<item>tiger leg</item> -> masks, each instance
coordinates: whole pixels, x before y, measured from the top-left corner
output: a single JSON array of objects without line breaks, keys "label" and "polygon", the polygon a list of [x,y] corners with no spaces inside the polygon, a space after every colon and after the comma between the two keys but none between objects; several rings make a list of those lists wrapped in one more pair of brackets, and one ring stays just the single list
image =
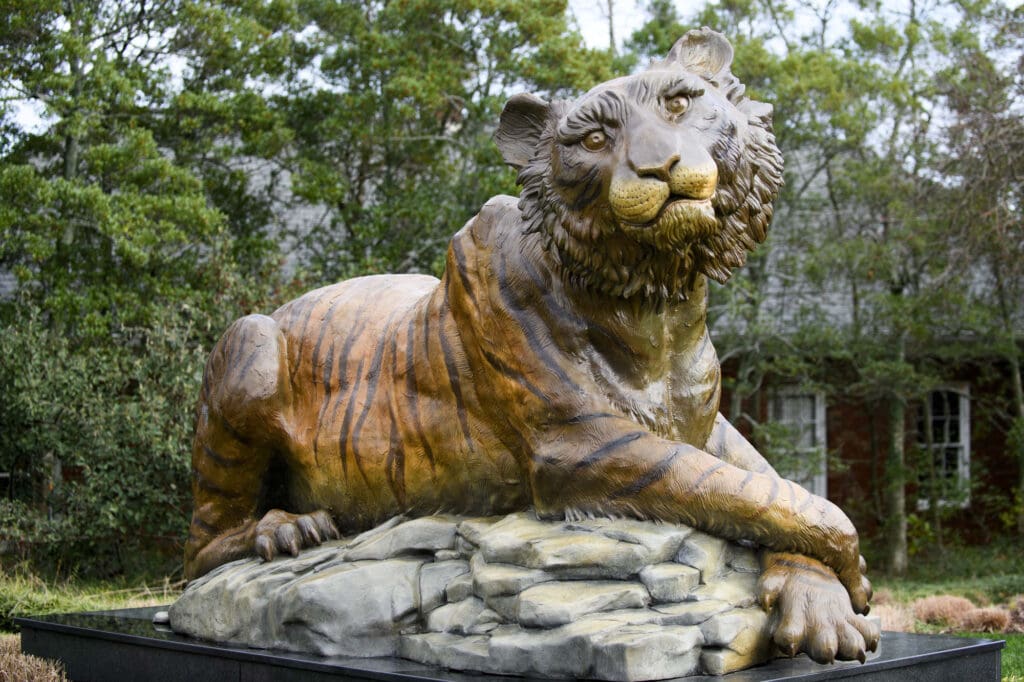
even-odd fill
[{"label": "tiger leg", "polygon": [[855,611],[864,612],[869,597],[862,579],[858,536],[851,522],[834,504],[776,476],[743,470],[690,445],[663,439],[614,414],[596,414],[592,420],[573,419],[548,432],[535,447],[531,475],[535,505],[540,513],[557,514],[567,509],[600,514],[612,513],[684,522],[725,538],[752,540],[771,549],[811,556],[831,568],[847,591]]},{"label": "tiger leg", "polygon": [[[716,418],[712,433],[705,445],[704,450],[720,459],[741,469],[776,478],[782,486],[786,484],[784,480],[753,446],[720,413]],[[870,599],[872,592],[871,584],[866,575],[866,564],[861,556],[860,560],[861,574],[860,589]],[[867,614],[867,603],[858,604],[858,613]],[[786,561],[779,565],[793,566],[793,562]]]},{"label": "tiger leg", "polygon": [[253,314],[235,322],[216,345],[206,365],[202,389],[197,409],[197,422],[192,451],[194,509],[185,550],[185,578],[193,579],[224,563],[258,553],[267,560],[279,552],[297,553],[301,547],[312,546],[339,534],[325,511],[300,516],[279,510],[265,510],[265,495],[269,488],[282,482],[268,480],[272,460],[287,449],[291,400],[285,340],[274,319]]}]

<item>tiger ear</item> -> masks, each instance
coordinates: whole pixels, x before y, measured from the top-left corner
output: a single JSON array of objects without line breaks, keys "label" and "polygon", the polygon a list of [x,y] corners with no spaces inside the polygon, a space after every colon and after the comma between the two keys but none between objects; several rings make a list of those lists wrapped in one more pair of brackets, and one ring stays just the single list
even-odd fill
[{"label": "tiger ear", "polygon": [[722,34],[704,26],[701,30],[692,30],[688,32],[674,44],[666,58],[665,62],[669,64],[675,63],[690,71],[707,79],[711,79],[730,68],[734,53],[731,44]]},{"label": "tiger ear", "polygon": [[506,103],[501,114],[498,128],[494,135],[494,139],[506,163],[519,171],[533,158],[540,137],[549,123],[552,105],[534,94],[516,94]]}]

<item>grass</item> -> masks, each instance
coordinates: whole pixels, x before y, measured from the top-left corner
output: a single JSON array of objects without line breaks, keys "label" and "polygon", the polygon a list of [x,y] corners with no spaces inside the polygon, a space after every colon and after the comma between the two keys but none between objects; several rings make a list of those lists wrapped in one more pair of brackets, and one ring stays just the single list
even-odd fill
[{"label": "grass", "polygon": [[1005,640],[1006,644],[1001,653],[1002,673],[1002,682],[1024,682],[1024,633],[1000,633],[996,634],[956,633],[959,637],[976,638],[998,640]]},{"label": "grass", "polygon": [[20,650],[20,637],[16,635],[1,635],[0,640],[0,682],[67,682],[67,678],[64,672],[62,663],[49,661],[32,656],[22,654]]},{"label": "grass", "polygon": [[126,580],[116,581],[80,580],[69,578],[47,581],[24,569],[19,569],[9,572],[0,569],[0,632],[15,632],[14,617],[22,616],[135,607],[170,603],[175,599],[181,588],[180,584],[165,580],[158,585],[134,584]]},{"label": "grass", "polygon": [[[6,571],[0,568],[0,633],[12,633],[17,629],[12,619],[22,616],[135,607],[171,603],[181,590],[181,584],[165,580],[154,586],[140,582],[135,584],[128,580],[103,581],[68,578],[47,581],[23,568]],[[20,654],[20,634],[0,634],[0,682],[67,682],[62,664]]]},{"label": "grass", "polygon": [[[1020,539],[1005,538],[985,546],[951,546],[940,552],[936,547],[911,559],[907,576],[899,578],[871,575],[877,595],[887,591],[889,599],[909,611],[912,603],[916,600],[935,595],[952,595],[966,598],[978,606],[1013,606],[1019,597],[1024,595],[1024,564],[1020,562],[1021,550]],[[960,636],[1007,641],[1002,653],[1002,682],[1024,682],[1024,633],[998,633],[957,632],[954,626],[929,624],[913,619],[912,631],[923,633],[951,632]]]}]

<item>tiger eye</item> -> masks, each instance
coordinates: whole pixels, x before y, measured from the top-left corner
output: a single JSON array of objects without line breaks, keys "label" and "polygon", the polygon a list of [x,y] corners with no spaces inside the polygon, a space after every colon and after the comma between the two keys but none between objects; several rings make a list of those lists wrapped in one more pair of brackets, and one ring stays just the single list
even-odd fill
[{"label": "tiger eye", "polygon": [[682,95],[677,95],[665,101],[665,108],[669,114],[676,116],[683,114],[688,108],[690,101],[689,97]]},{"label": "tiger eye", "polygon": [[604,148],[607,143],[607,137],[603,131],[596,130],[587,134],[581,141],[582,145],[589,151],[598,151]]}]

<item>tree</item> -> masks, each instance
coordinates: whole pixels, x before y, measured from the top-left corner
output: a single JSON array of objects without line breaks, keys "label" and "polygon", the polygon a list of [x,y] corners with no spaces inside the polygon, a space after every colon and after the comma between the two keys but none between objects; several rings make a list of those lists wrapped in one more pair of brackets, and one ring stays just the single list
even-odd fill
[{"label": "tree", "polygon": [[1016,532],[1024,535],[1024,402],[1020,339],[1023,326],[1019,304],[1024,298],[1024,225],[1020,214],[1024,199],[1024,122],[1020,116],[1024,96],[1024,17],[997,3],[977,3],[950,34],[947,48],[950,63],[939,75],[940,92],[954,119],[945,131],[947,147],[936,163],[936,170],[953,184],[940,207],[949,229],[962,245],[964,282],[971,315],[962,320],[967,332],[984,341],[984,354],[977,348],[967,350],[980,362],[990,362],[993,355],[1006,363],[1012,397],[1007,409],[996,409],[997,426],[1006,434],[1010,455],[1017,459],[1019,473],[1016,506]]},{"label": "tree", "polygon": [[[733,420],[748,421],[756,435],[764,427],[743,406],[757,399],[765,376],[826,388],[832,397],[860,400],[868,410],[883,406],[878,415],[885,427],[874,447],[880,461],[874,513],[886,528],[887,564],[895,574],[905,570],[907,558],[907,487],[915,479],[912,462],[905,451],[910,408],[942,380],[951,358],[966,354],[962,310],[973,288],[965,283],[961,261],[972,249],[950,225],[944,202],[963,193],[951,191],[958,175],[943,165],[944,151],[954,139],[942,125],[944,100],[935,76],[964,58],[951,52],[977,29],[992,37],[1006,34],[979,19],[995,5],[912,1],[896,6],[870,2],[844,5],[836,1],[814,4],[757,0],[708,4],[696,9],[693,21],[681,19],[672,3],[655,0],[648,6],[652,18],[627,45],[647,57],[665,49],[684,26],[706,24],[728,33],[736,48],[736,73],[762,99],[775,103],[775,134],[787,160],[787,186],[776,205],[776,215],[768,241],[725,288],[713,290],[712,314],[718,316],[716,335],[721,356],[737,369],[730,407]],[[938,482],[925,465],[932,525],[939,526]],[[1003,218],[1017,205],[1011,188],[1000,192]],[[995,271],[1006,272],[1018,252],[1002,243],[998,252],[1011,254]],[[1007,337],[1008,363],[1019,347]],[[986,318],[1006,329],[1015,328],[997,316]],[[982,288],[994,297],[999,285]],[[969,353],[977,353],[984,344],[973,343]],[[1012,110],[1004,118],[1019,120]]]},{"label": "tree", "polygon": [[[587,51],[566,24],[565,4],[478,0],[342,3],[315,0],[164,0],[130,1],[32,0],[8,7],[0,34],[0,192],[0,275],[14,274],[14,291],[0,293],[0,469],[16,472],[15,502],[0,502],[5,539],[87,556],[113,556],[115,569],[144,538],[181,539],[187,517],[190,413],[206,352],[232,318],[281,303],[297,288],[373,271],[437,270],[448,238],[489,196],[514,186],[488,136],[510,91],[532,88],[553,96],[570,94],[609,75],[607,53]],[[295,226],[289,215],[297,205],[324,213],[321,226]],[[281,244],[288,237],[298,244],[297,274],[284,268]],[[42,114],[37,131],[25,127],[15,112],[26,105]]]},{"label": "tree", "polygon": [[296,81],[280,103],[295,134],[291,167],[295,193],[306,201],[323,207],[322,219],[310,236],[310,265],[325,278],[335,279],[361,272],[402,271],[438,272],[449,236],[495,194],[513,191],[513,174],[505,168],[489,137],[504,101],[514,91],[529,89],[551,96],[574,93],[610,76],[608,54],[583,49],[580,37],[567,29],[565,2],[530,4],[506,1],[448,0],[441,2],[305,3],[302,7],[310,27],[301,42],[312,76]]},{"label": "tree", "polygon": [[[0,373],[0,467],[15,474],[16,503],[4,536],[46,544],[65,556],[82,548],[91,556],[128,557],[122,550],[143,538],[176,538],[184,531],[188,503],[188,435],[202,358],[214,337],[241,310],[234,301],[246,299],[259,260],[273,260],[274,247],[249,248],[242,242],[261,228],[248,229],[244,212],[251,203],[231,197],[229,183],[219,182],[198,159],[217,157],[220,138],[182,135],[189,125],[171,57],[195,55],[188,63],[223,84],[225,72],[237,64],[229,49],[200,51],[189,21],[208,26],[229,12],[201,2],[92,2],[40,0],[18,4],[0,37],[0,91],[5,94],[0,152],[0,270],[15,275],[15,291],[0,300],[4,371]],[[239,112],[259,116],[250,104],[204,99],[206,126],[219,106],[223,130],[247,132]],[[29,103],[43,113],[42,131],[27,130],[13,115],[15,105]],[[30,537],[19,533],[34,524],[17,504],[28,504],[50,529]],[[240,51],[267,38],[264,34],[250,40],[224,31],[217,39]],[[238,100],[246,99],[241,75],[233,83]],[[65,484],[58,468],[73,474]],[[204,94],[192,87],[193,102]]]}]

